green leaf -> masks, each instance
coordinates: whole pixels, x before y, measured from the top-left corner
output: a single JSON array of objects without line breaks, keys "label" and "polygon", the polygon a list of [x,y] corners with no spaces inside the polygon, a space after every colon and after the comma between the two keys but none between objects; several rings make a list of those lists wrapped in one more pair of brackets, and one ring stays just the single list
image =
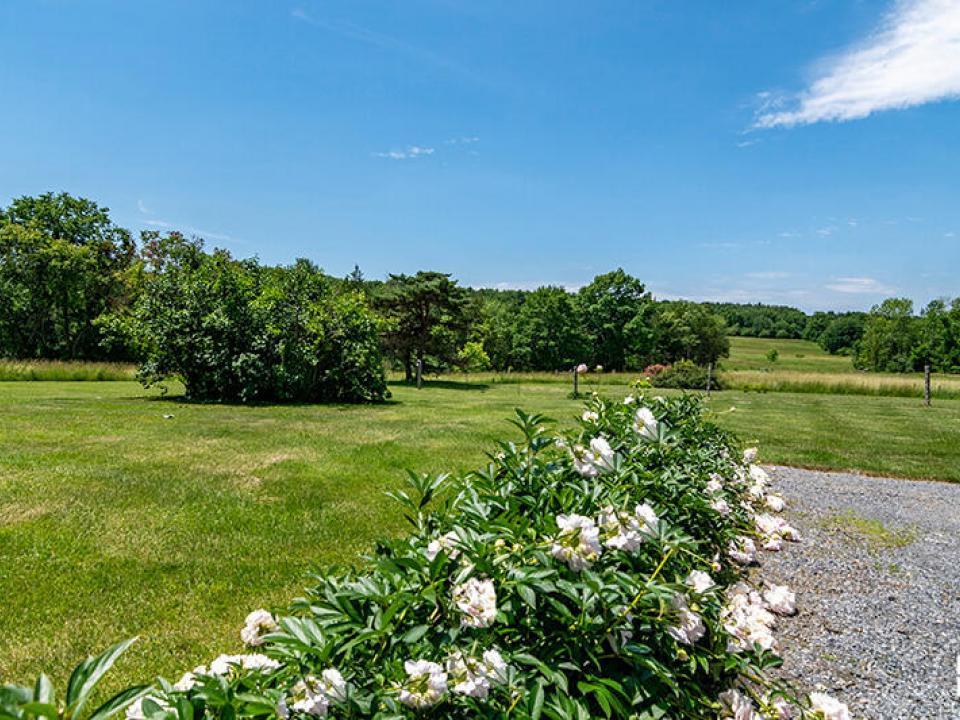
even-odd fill
[{"label": "green leaf", "polygon": [[430,627],[429,625],[418,625],[406,632],[401,639],[405,644],[412,644],[418,641],[429,631]]},{"label": "green leaf", "polygon": [[91,692],[123,652],[138,639],[134,637],[114,645],[98,656],[84,660],[73,672],[69,681],[66,699],[67,711],[72,718],[78,718]]},{"label": "green leaf", "polygon": [[138,699],[146,695],[151,688],[149,685],[140,685],[128,688],[118,693],[92,712],[88,720],[105,720],[119,711],[124,709]]}]

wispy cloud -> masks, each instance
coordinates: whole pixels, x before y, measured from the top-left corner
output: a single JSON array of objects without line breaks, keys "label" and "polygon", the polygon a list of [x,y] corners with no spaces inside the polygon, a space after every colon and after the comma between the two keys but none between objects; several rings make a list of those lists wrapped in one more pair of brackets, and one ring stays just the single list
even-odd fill
[{"label": "wispy cloud", "polygon": [[226,242],[237,242],[237,239],[229,234],[214,232],[190,226],[184,226],[162,220],[152,220],[145,220],[144,224],[154,228],[170,230],[176,230],[188,236],[192,235],[204,238],[210,240]]},{"label": "wispy cloud", "polygon": [[827,284],[826,288],[833,291],[848,294],[857,294],[888,295],[896,292],[896,288],[887,285],[874,278],[868,277],[840,277],[834,279],[832,283]]},{"label": "wispy cloud", "polygon": [[823,237],[827,237],[833,235],[837,230],[836,226],[831,225],[819,228],[816,232],[819,236]]},{"label": "wispy cloud", "polygon": [[395,37],[358,25],[349,21],[323,18],[308,12],[301,7],[292,10],[290,14],[296,20],[340,36],[384,50],[396,52],[417,60],[476,79],[473,73],[457,63],[430,50],[412,44]]},{"label": "wispy cloud", "polygon": [[142,199],[137,199],[137,207],[140,213],[147,215],[153,214],[151,210],[147,207]]},{"label": "wispy cloud", "polygon": [[760,143],[760,139],[751,139],[747,140],[740,141],[736,143],[736,147],[740,148],[744,148],[748,147],[753,146]]},{"label": "wispy cloud", "polygon": [[433,155],[436,149],[432,147],[412,146],[408,146],[407,148],[399,150],[391,150],[384,152],[376,152],[372,154],[375,157],[385,158],[395,160],[401,160],[414,159],[420,157]]},{"label": "wispy cloud", "polygon": [[785,98],[766,93],[760,96],[761,105],[755,124],[757,128],[788,127],[825,121],[847,121],[866,117],[875,112],[903,108],[960,97],[960,3],[955,0],[899,0],[872,35],[838,55],[821,61],[822,70],[808,88],[788,103]]},{"label": "wispy cloud", "polygon": [[464,136],[462,137],[458,137],[450,138],[444,141],[444,144],[449,145],[467,145],[476,143],[480,141],[480,138],[476,136]]}]

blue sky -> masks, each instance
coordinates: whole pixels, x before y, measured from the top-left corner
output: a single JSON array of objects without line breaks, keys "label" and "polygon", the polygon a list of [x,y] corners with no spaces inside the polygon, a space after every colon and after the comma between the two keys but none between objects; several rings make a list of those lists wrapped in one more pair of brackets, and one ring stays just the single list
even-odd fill
[{"label": "blue sky", "polygon": [[109,205],[116,221],[134,229],[181,229],[236,252],[276,263],[307,256],[334,274],[346,274],[357,262],[368,277],[427,268],[451,272],[467,285],[527,288],[549,283],[577,287],[598,273],[621,265],[661,296],[789,303],[807,309],[864,308],[893,293],[920,301],[960,292],[960,4],[956,0],[739,2],[482,0],[117,1],[5,0],[0,5],[0,203],[19,195],[62,189]]}]

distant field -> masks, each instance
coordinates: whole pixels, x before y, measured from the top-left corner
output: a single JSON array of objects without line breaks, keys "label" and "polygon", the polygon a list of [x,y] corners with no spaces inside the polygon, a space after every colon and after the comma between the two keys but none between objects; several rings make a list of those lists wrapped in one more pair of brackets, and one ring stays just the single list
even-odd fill
[{"label": "distant field", "polygon": [[[495,382],[431,382],[421,391],[394,383],[392,402],[377,406],[235,406],[188,404],[175,398],[160,400],[133,382],[11,382],[0,384],[0,582],[6,607],[0,615],[0,680],[25,680],[42,667],[60,676],[87,651],[134,634],[143,640],[121,663],[115,680],[149,680],[149,671],[172,677],[222,651],[239,650],[238,628],[246,611],[261,606],[282,606],[302,590],[305,572],[319,565],[352,562],[379,535],[402,531],[401,518],[383,493],[400,485],[406,471],[464,470],[480,466],[498,439],[514,437],[516,430],[506,422],[515,407],[542,412],[569,424],[580,408],[564,382]],[[927,409],[914,399],[730,391],[712,396],[717,422],[740,433],[747,443],[760,443],[762,461],[826,468],[857,468],[876,473],[960,481],[960,401],[942,401]],[[603,376],[599,390],[615,398],[625,394],[627,377]]]},{"label": "distant field", "polygon": [[[818,373],[855,373],[850,357],[828,354],[815,343],[806,340],[739,337],[730,337],[730,357],[721,361],[722,369],[728,372],[766,370],[809,372]],[[778,360],[773,364],[765,357],[771,349],[776,349],[779,354]]]},{"label": "distant field", "polygon": [[95,362],[42,360],[0,360],[0,381],[101,381],[132,380],[135,376],[135,368],[132,364]]}]

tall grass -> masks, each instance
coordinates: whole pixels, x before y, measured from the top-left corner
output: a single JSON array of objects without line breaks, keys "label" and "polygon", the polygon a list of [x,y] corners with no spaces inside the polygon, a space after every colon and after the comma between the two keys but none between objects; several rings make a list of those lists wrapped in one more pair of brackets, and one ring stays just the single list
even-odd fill
[{"label": "tall grass", "polygon": [[135,379],[135,368],[132,364],[97,362],[38,360],[0,360],[0,381],[123,381]]},{"label": "tall grass", "polygon": [[[775,370],[770,372],[760,371],[738,371],[722,373],[721,378],[725,389],[761,392],[780,392],[903,397],[923,397],[923,376],[918,374],[895,375],[872,373],[822,373]],[[960,376],[936,375],[931,382],[931,396],[940,399],[960,399]]]}]

